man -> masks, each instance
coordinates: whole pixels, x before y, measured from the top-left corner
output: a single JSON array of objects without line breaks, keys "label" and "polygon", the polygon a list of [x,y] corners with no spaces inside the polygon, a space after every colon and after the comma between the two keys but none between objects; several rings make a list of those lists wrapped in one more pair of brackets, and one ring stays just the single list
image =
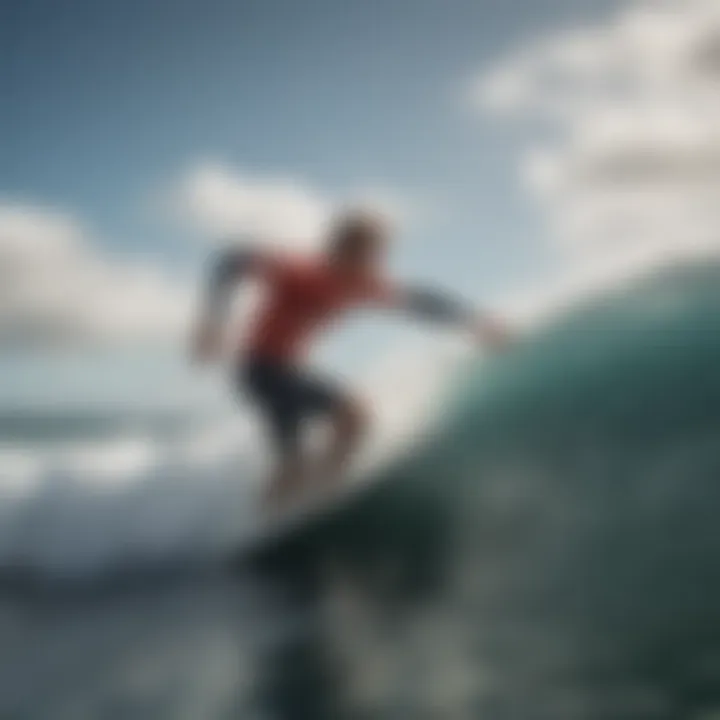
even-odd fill
[{"label": "man", "polygon": [[[223,252],[213,265],[205,303],[194,339],[194,355],[202,361],[215,355],[221,346],[231,291],[236,283],[246,278],[259,279],[268,293],[253,322],[249,340],[238,363],[237,380],[265,418],[277,451],[277,463],[268,490],[272,503],[282,503],[309,478],[325,481],[337,479],[363,437],[369,419],[361,402],[347,391],[309,373],[301,366],[304,354],[315,333],[352,308],[367,306],[406,311],[428,319],[465,326],[483,342],[498,348],[505,339],[499,325],[486,316],[478,315],[461,303],[429,290],[399,286],[384,277],[383,268],[387,246],[387,231],[379,217],[361,212],[352,212],[340,217],[332,230],[324,252],[308,257],[277,254],[255,249],[242,249]],[[324,452],[313,465],[300,440],[304,421],[319,416],[329,420],[333,436]]]}]

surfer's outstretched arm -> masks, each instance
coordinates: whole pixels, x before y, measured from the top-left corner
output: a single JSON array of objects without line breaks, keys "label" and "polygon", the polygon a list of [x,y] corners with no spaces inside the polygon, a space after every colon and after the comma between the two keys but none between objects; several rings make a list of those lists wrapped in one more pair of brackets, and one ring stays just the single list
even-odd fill
[{"label": "surfer's outstretched arm", "polygon": [[421,319],[436,323],[457,326],[468,330],[483,343],[497,349],[507,344],[509,336],[508,332],[499,320],[484,312],[479,312],[467,303],[446,293],[422,287],[406,287],[392,292],[391,305]]},{"label": "surfer's outstretched arm", "polygon": [[192,343],[193,354],[196,359],[203,360],[210,358],[218,352],[227,318],[231,295],[239,282],[253,274],[263,265],[264,257],[255,249],[226,249],[213,257],[206,282],[199,319],[196,326]]}]

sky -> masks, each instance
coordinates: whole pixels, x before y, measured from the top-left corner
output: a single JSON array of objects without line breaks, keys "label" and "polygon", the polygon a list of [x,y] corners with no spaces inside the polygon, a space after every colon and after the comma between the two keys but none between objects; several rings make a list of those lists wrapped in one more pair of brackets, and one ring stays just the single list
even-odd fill
[{"label": "sky", "polygon": [[[4,113],[2,194],[70,209],[122,251],[175,258],[184,254],[179,231],[152,217],[153,199],[185,173],[208,161],[225,163],[237,173],[263,177],[287,176],[326,195],[377,187],[405,196],[418,196],[418,203],[451,215],[457,210],[465,216],[451,223],[455,235],[510,234],[521,244],[524,232],[508,219],[523,208],[508,206],[514,177],[497,135],[487,132],[460,99],[461,86],[495,53],[553,19],[562,21],[600,4],[574,0],[497,3],[460,0],[396,0],[388,3],[321,0],[264,2],[161,0],[150,2],[49,2],[7,2],[2,24],[3,80],[10,113]],[[490,255],[517,257],[489,239],[482,244]],[[432,244],[434,232],[420,224],[416,231]]]},{"label": "sky", "polygon": [[[0,299],[0,400],[81,394],[84,385],[122,387],[122,396],[146,396],[152,389],[175,394],[184,378],[178,342],[189,322],[198,275],[214,242],[228,234],[301,245],[317,237],[333,209],[347,202],[377,203],[397,219],[398,245],[393,264],[399,275],[450,288],[480,304],[534,307],[634,273],[679,255],[716,251],[720,179],[720,11],[715,0],[218,0],[0,0],[0,268],[4,289]],[[398,325],[379,321],[353,326],[333,340],[330,361],[349,368],[397,342]],[[54,376],[68,363],[47,350],[59,346],[84,353],[85,370]],[[175,343],[160,361],[146,343],[167,337]],[[147,359],[128,359],[128,347],[140,341]]]}]

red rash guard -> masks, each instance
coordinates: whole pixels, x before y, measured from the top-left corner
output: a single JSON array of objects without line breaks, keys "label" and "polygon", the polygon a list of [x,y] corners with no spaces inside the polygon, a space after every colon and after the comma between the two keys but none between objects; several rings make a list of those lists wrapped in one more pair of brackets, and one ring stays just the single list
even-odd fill
[{"label": "red rash guard", "polygon": [[251,326],[246,351],[254,357],[285,363],[292,363],[302,357],[315,334],[345,311],[364,304],[389,304],[393,302],[394,292],[390,286],[376,277],[345,272],[324,258],[263,257],[256,260],[253,265],[254,274],[263,280],[268,293]]}]

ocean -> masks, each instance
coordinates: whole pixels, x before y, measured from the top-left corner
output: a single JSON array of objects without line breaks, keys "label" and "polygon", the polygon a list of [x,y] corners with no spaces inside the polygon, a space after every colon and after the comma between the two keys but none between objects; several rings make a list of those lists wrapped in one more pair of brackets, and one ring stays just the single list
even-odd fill
[{"label": "ocean", "polygon": [[[674,269],[554,317],[503,357],[464,361],[445,374],[422,431],[374,466],[382,481],[355,503],[260,551],[242,555],[241,528],[251,520],[255,487],[243,479],[259,474],[246,452],[254,437],[246,425],[199,428],[176,419],[90,420],[86,437],[82,419],[0,418],[4,442],[0,532],[0,718],[10,720],[324,720],[481,720],[712,720],[720,710],[720,267],[709,265]],[[121,441],[108,442],[98,427],[129,428]],[[71,427],[73,442],[56,439]],[[160,433],[162,446],[147,440]]]}]

